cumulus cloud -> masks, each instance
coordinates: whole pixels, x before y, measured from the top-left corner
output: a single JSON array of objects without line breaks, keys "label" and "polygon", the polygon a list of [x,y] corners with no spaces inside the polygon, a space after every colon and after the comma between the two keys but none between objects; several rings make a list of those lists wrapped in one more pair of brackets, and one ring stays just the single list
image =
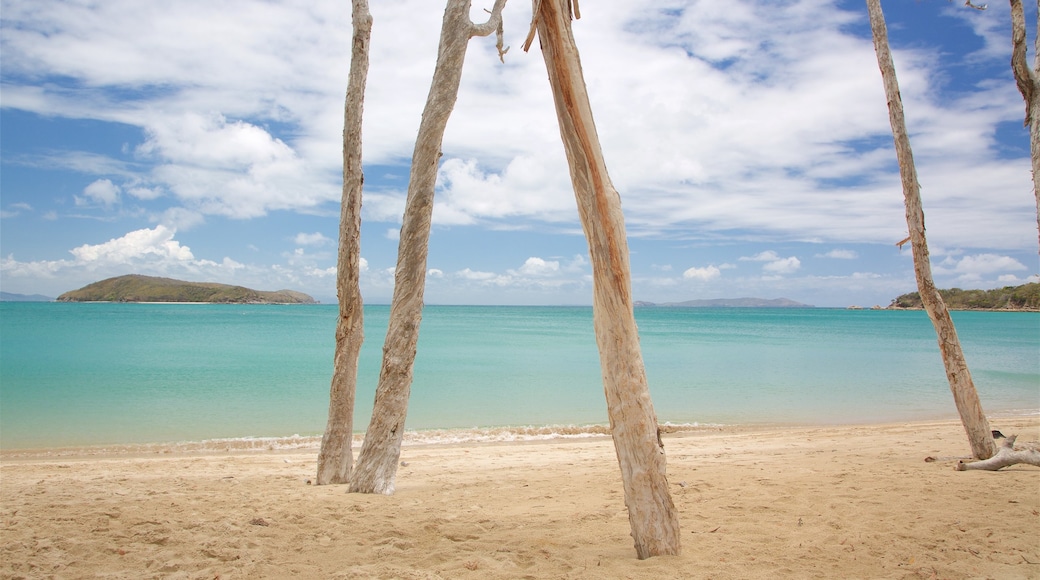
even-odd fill
[{"label": "cumulus cloud", "polygon": [[779,275],[792,273],[798,270],[801,266],[800,260],[796,257],[791,257],[774,260],[768,263],[763,266],[763,271]]},{"label": "cumulus cloud", "polygon": [[740,257],[739,260],[745,261],[768,262],[762,266],[763,271],[775,275],[780,275],[792,273],[796,271],[801,267],[801,263],[798,258],[793,256],[785,258],[781,258],[775,251],[769,250],[747,257]]},{"label": "cumulus cloud", "polygon": [[[613,177],[626,202],[630,231],[642,234],[753,229],[771,236],[883,242],[900,235],[902,210],[883,95],[863,12],[832,3],[735,0],[722,9],[703,2],[602,2],[575,24],[599,129]],[[197,0],[158,4],[124,0],[79,4],[39,0],[5,4],[5,105],[47,114],[115,121],[143,129],[146,139],[136,150],[145,170],[110,163],[106,171],[132,172],[141,182],[123,192],[146,201],[166,195],[200,212],[248,219],[275,210],[309,211],[337,201],[343,79],[326,71],[348,69],[350,15],[334,2],[313,2],[304,10],[292,1],[211,3]],[[457,107],[446,132],[435,221],[444,224],[521,228],[526,221],[575,224],[576,214],[541,58],[516,52],[499,64],[489,38],[471,42]],[[948,98],[933,89],[944,56],[924,46],[895,47],[904,98],[912,117],[919,171],[931,188],[930,236],[1022,248],[1031,238],[1026,204],[1016,192],[1029,189],[1028,174],[1003,160],[991,139],[997,125],[1021,119],[1020,99],[1002,71],[999,82],[976,82],[971,96]],[[404,0],[371,8],[381,26],[398,34],[373,36],[365,122],[366,163],[397,164],[410,156],[435,59],[441,13],[423,0]],[[986,45],[974,58],[999,60],[995,32],[1003,29],[1008,7],[994,6],[970,19]],[[986,190],[986,202],[969,210],[976,227],[960,229],[961,201]],[[394,221],[401,212],[379,210],[377,191],[366,200],[366,215]],[[529,22],[530,5],[508,4],[506,22]],[[40,85],[39,78],[69,79]],[[834,196],[835,183],[851,184]]]},{"label": "cumulus cloud", "polygon": [[536,277],[542,277],[554,275],[560,271],[560,265],[558,261],[547,261],[541,258],[535,257],[530,257],[525,262],[517,271],[520,275]]},{"label": "cumulus cloud", "polygon": [[333,241],[320,232],[306,233],[300,232],[294,238],[294,244],[302,246],[325,246]]},{"label": "cumulus cloud", "polygon": [[131,232],[119,238],[112,239],[105,243],[94,245],[85,244],[69,251],[82,263],[127,264],[138,258],[152,256],[160,260],[189,261],[194,259],[191,250],[173,239],[175,230],[159,225],[152,229],[143,229]]},{"label": "cumulus cloud", "polygon": [[684,279],[689,279],[702,281],[706,281],[718,278],[721,276],[721,270],[717,267],[713,265],[701,268],[693,267],[684,271],[682,275]]},{"label": "cumulus cloud", "polygon": [[99,179],[86,186],[83,191],[84,198],[76,197],[77,204],[98,203],[107,206],[113,205],[119,201],[121,188],[108,179]]},{"label": "cumulus cloud", "polygon": [[[192,250],[175,239],[177,229],[161,224],[151,228],[138,229],[99,244],[84,244],[69,250],[71,258],[55,260],[20,261],[10,253],[0,261],[0,273],[8,286],[13,282],[17,288],[26,279],[33,280],[36,291],[55,295],[104,278],[132,273],[171,277],[195,281],[212,281],[238,284],[260,289],[303,288],[329,295],[334,294],[335,268],[317,266],[309,255],[297,254],[287,257],[286,263],[269,266],[259,266],[243,263],[228,257],[209,259],[197,257]],[[362,270],[367,272],[367,262],[361,259]]]},{"label": "cumulus cloud", "polygon": [[993,274],[1027,270],[1026,266],[1014,258],[990,253],[969,255],[958,258],[954,256],[947,257],[938,265],[933,267],[933,273],[939,276],[947,275],[954,276],[959,280],[966,281],[977,281]]}]

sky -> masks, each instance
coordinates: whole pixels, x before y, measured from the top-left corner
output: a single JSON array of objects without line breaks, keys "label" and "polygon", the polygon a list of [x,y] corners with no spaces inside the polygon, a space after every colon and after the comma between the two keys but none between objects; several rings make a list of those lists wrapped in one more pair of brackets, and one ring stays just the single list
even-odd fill
[{"label": "sky", "polygon": [[[105,0],[0,0],[0,290],[54,296],[104,278],[133,273],[241,285],[262,290],[294,289],[334,303],[341,186],[343,109],[351,45],[350,2],[319,0]],[[625,214],[635,300],[659,303],[735,297],[786,298],[821,307],[888,305],[898,295],[916,290],[910,246],[896,246],[908,233],[885,99],[863,0],[603,0],[585,3],[573,26],[603,152]],[[506,62],[499,62],[492,37],[470,40],[458,101],[446,131],[436,193],[425,296],[427,304],[591,305],[592,275],[540,49],[521,50],[531,18],[530,2],[512,0],[504,13]],[[1023,103],[1010,71],[1010,17],[1007,3],[992,3],[982,12],[948,0],[887,0],[883,3],[920,182],[934,277],[939,287],[994,288],[1038,280],[1038,234]],[[363,132],[362,294],[367,304],[389,304],[412,148],[432,77],[444,6],[432,0],[382,0],[370,3],[374,20]],[[488,0],[472,7],[473,21],[485,21]]]}]

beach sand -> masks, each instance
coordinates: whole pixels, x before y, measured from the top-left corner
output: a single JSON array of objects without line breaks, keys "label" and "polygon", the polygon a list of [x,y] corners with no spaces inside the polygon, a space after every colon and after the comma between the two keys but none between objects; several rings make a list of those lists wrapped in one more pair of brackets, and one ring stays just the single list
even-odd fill
[{"label": "beach sand", "polygon": [[[717,428],[665,435],[670,485],[682,526],[682,555],[636,560],[616,460],[609,438],[561,439],[539,442],[405,446],[394,496],[347,494],[345,486],[312,486],[317,450],[33,456],[5,454],[0,460],[0,575],[4,578],[640,578],[1040,578],[1040,468],[1019,465],[1000,472],[955,472],[956,457],[969,453],[964,431],[956,421],[872,426]],[[994,419],[993,426],[1027,444],[1040,441],[1040,417]]]}]

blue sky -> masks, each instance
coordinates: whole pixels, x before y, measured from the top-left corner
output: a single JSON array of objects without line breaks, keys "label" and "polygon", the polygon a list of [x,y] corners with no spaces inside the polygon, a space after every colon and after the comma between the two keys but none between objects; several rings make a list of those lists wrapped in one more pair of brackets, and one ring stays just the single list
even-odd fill
[{"label": "blue sky", "polygon": [[[342,114],[351,35],[349,2],[291,0],[210,2],[0,0],[2,69],[0,96],[0,289],[53,296],[110,276],[135,273],[308,292],[322,301],[334,301],[340,187]],[[636,300],[658,302],[742,296],[785,297],[818,306],[882,305],[915,288],[910,247],[896,248],[907,229],[885,102],[863,1],[738,1],[620,0],[587,3],[574,27],[607,164],[625,210]],[[592,276],[540,53],[520,51],[530,18],[530,2],[513,0],[505,13],[506,63],[498,63],[492,38],[471,41],[460,96],[446,133],[430,245],[426,298],[430,304],[590,304]],[[1010,72],[1010,18],[1006,2],[981,11],[943,0],[887,0],[885,10],[922,190],[934,275],[940,287],[989,288],[1035,281],[1040,268],[1024,106]],[[443,7],[428,0],[373,1],[374,30],[364,126],[363,295],[368,303],[389,302],[410,155],[433,69]],[[474,20],[488,6],[474,3]]]}]

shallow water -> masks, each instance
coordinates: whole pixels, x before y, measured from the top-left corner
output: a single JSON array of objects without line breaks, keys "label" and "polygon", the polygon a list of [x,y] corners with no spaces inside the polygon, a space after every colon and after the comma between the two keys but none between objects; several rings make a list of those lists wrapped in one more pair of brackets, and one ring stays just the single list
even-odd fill
[{"label": "shallow water", "polygon": [[[0,444],[4,449],[221,440],[241,441],[233,445],[275,446],[318,438],[326,422],[336,306],[34,303],[0,303]],[[659,420],[675,424],[814,423],[864,423],[956,417],[931,324],[924,312],[826,309],[697,309],[639,308],[637,314],[645,365]],[[422,324],[407,428],[433,438],[513,437],[522,430],[495,428],[530,426],[543,435],[600,433],[607,419],[589,307],[487,307],[427,306]],[[954,319],[984,407],[988,412],[1036,414],[1040,408],[1040,313],[954,312]],[[354,428],[363,432],[370,416],[389,308],[367,305]]]}]

